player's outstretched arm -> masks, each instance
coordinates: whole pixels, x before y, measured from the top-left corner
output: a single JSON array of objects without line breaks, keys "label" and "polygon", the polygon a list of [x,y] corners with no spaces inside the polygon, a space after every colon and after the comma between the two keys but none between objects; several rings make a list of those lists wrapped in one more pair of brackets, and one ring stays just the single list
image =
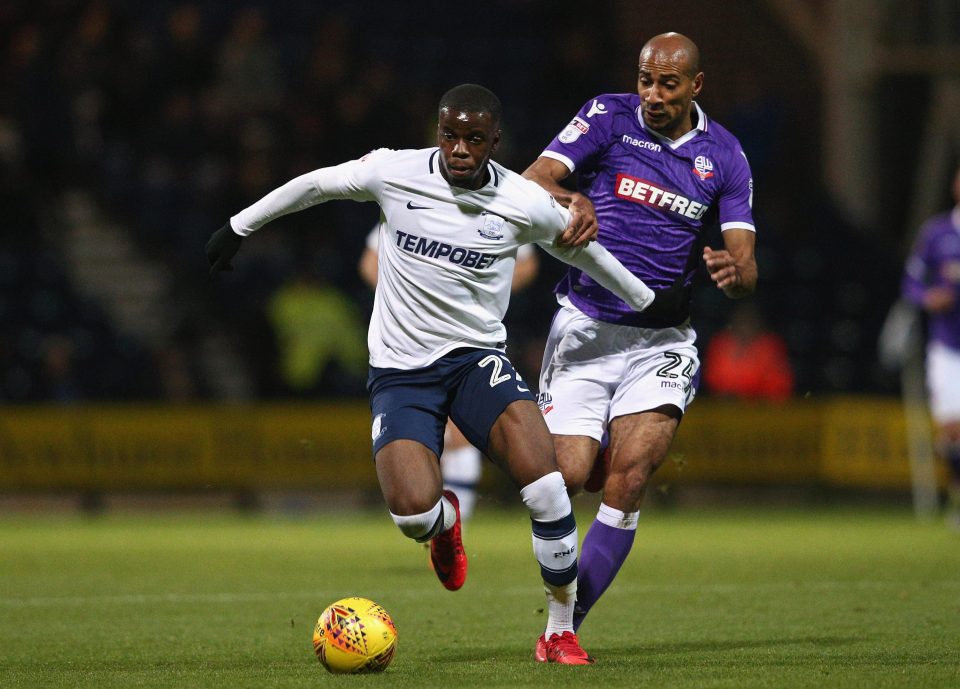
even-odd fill
[{"label": "player's outstretched arm", "polygon": [[318,203],[322,200],[310,175],[302,175],[272,191],[258,201],[242,211],[214,233],[208,241],[205,248],[210,266],[210,272],[215,273],[222,270],[232,270],[231,260],[239,249],[243,237],[276,218]]},{"label": "player's outstretched arm", "polygon": [[377,152],[373,152],[362,159],[316,170],[293,179],[269,193],[231,218],[228,223],[215,232],[207,244],[206,249],[212,272],[231,269],[230,261],[239,248],[240,240],[277,218],[334,199],[350,199],[358,201],[376,200],[368,186],[372,177],[372,164],[364,165],[363,160],[375,159]]},{"label": "player's outstretched arm", "polygon": [[595,209],[591,201],[582,193],[570,191],[558,183],[570,175],[570,170],[562,163],[555,159],[542,156],[524,171],[523,176],[541,186],[563,206],[570,211],[570,221],[558,241],[559,246],[579,247],[595,240],[598,233],[598,226]]},{"label": "player's outstretched arm", "polygon": [[210,266],[210,272],[215,273],[222,270],[232,270],[231,261],[239,249],[242,239],[263,225],[280,216],[306,208],[324,200],[313,180],[314,172],[296,178],[269,193],[258,201],[242,211],[215,232],[208,241],[205,248]]},{"label": "player's outstretched arm", "polygon": [[645,283],[626,269],[619,260],[603,247],[597,243],[575,248],[544,244],[540,245],[549,253],[560,260],[582,270],[604,287],[622,299],[636,311],[644,311],[654,303],[656,295]]}]

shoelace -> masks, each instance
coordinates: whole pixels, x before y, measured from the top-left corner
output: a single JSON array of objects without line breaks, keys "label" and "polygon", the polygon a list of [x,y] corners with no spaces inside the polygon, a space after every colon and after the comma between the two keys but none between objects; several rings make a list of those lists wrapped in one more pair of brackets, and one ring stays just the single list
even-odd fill
[{"label": "shoelace", "polygon": [[564,655],[573,655],[582,657],[586,657],[586,653],[579,645],[575,636],[569,632],[565,632],[558,637],[551,637],[549,643],[555,647],[557,651]]},{"label": "shoelace", "polygon": [[448,562],[453,560],[458,554],[462,554],[463,550],[462,546],[455,543],[453,535],[453,527],[450,530],[441,534],[435,538],[436,550],[438,551],[438,555]]}]

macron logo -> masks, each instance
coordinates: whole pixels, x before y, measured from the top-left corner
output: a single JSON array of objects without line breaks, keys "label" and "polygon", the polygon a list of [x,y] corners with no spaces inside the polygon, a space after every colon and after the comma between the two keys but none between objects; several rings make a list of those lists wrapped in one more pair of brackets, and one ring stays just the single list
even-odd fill
[{"label": "macron logo", "polygon": [[641,140],[626,134],[622,135],[622,142],[640,148],[650,150],[656,152],[660,152],[662,149],[661,145],[650,141]]},{"label": "macron logo", "polygon": [[586,115],[588,119],[594,115],[598,115],[607,114],[606,106],[594,99]]},{"label": "macron logo", "polygon": [[678,194],[659,187],[648,181],[621,173],[617,177],[615,193],[617,197],[628,201],[666,210],[676,213],[684,217],[696,220],[701,219],[707,210],[707,205],[694,201]]}]

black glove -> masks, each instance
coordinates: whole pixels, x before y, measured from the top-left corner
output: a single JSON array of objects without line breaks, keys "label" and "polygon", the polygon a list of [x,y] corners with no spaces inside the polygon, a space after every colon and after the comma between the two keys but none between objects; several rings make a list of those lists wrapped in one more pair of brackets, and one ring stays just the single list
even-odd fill
[{"label": "black glove", "polygon": [[234,270],[230,262],[239,249],[243,238],[234,232],[229,222],[228,222],[212,234],[205,247],[206,254],[210,265],[210,273],[214,274],[218,271],[227,271]]},{"label": "black glove", "polygon": [[651,288],[656,298],[642,313],[647,316],[669,320],[684,319],[679,317],[687,312],[693,286],[684,286],[684,276],[680,275],[669,288]]}]

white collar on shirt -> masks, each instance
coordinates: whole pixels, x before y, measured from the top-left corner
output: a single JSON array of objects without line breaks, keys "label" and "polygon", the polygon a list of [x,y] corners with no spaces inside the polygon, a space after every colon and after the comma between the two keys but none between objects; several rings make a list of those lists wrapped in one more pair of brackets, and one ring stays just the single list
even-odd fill
[{"label": "white collar on shirt", "polygon": [[692,104],[697,114],[697,123],[691,130],[675,140],[669,138],[647,128],[643,119],[641,105],[636,108],[636,115],[640,124],[650,135],[671,148],[675,149],[698,135],[701,131],[706,133],[708,126],[707,117],[695,100]]}]

